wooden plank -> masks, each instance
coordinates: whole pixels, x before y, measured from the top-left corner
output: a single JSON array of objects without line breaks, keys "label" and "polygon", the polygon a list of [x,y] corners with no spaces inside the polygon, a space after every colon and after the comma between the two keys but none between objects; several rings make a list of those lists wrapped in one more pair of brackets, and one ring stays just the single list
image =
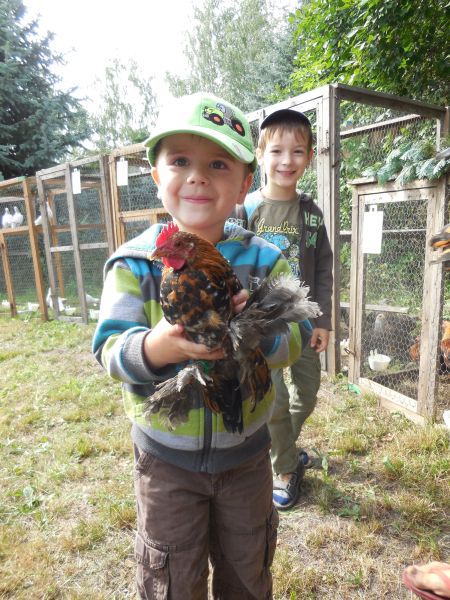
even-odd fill
[{"label": "wooden plank", "polygon": [[403,117],[382,121],[368,125],[365,125],[341,131],[340,135],[341,139],[345,139],[366,133],[384,129],[389,126],[393,126],[424,119],[425,117],[416,114],[412,114]]},{"label": "wooden plank", "polygon": [[[436,367],[439,357],[440,326],[442,319],[443,291],[442,280],[442,265],[430,263],[434,256],[434,250],[426,242],[425,251],[425,261],[422,304],[423,308],[422,315],[420,350],[418,400],[418,412],[426,418],[432,418],[435,414],[435,405],[434,401],[438,375]],[[441,178],[438,186],[427,204],[427,242],[435,232],[441,230],[445,223],[446,188],[445,179]]]},{"label": "wooden plank", "polygon": [[13,317],[17,317],[17,306],[16,306],[14,289],[13,280],[10,267],[9,251],[3,234],[3,229],[0,232],[0,252],[2,260],[7,296],[9,302],[11,315]]},{"label": "wooden plank", "polygon": [[358,194],[358,190],[355,186],[352,191],[352,217],[351,258],[350,286],[349,337],[349,382],[358,384],[360,373],[361,347],[362,291],[360,284],[362,281],[363,271],[361,245],[361,236],[362,218]]},{"label": "wooden plank", "polygon": [[67,201],[69,218],[73,248],[73,254],[78,294],[82,319],[86,325],[88,322],[88,311],[83,280],[81,260],[75,208],[70,165],[67,165],[65,174]]},{"label": "wooden plank", "polygon": [[260,120],[265,115],[269,114],[274,111],[289,108],[295,108],[299,107],[302,112],[309,109],[304,107],[308,105],[310,106],[309,110],[312,110],[321,100],[324,95],[328,95],[328,84],[308,92],[299,95],[277,103],[249,113],[246,116],[250,122]]},{"label": "wooden plank", "polygon": [[150,208],[148,209],[142,209],[131,211],[123,211],[119,212],[118,217],[123,222],[130,222],[143,220],[147,220],[154,216],[170,216],[164,208]]},{"label": "wooden plank", "polygon": [[[74,250],[74,246],[72,245],[65,245],[63,246],[52,246],[50,247],[50,251],[52,254],[56,254],[62,252],[73,252]],[[64,286],[60,286],[61,293],[63,293],[61,289]]]},{"label": "wooden plank", "polygon": [[32,199],[30,191],[30,187],[28,179],[25,179],[23,183],[23,190],[24,194],[26,215],[28,226],[29,238],[31,249],[37,297],[40,309],[41,318],[44,322],[48,320],[48,312],[45,298],[43,272],[39,254],[39,249],[37,233],[34,223],[34,212],[32,203]]},{"label": "wooden plank", "polygon": [[129,156],[133,154],[141,153],[147,151],[143,143],[139,143],[135,144],[116,149],[111,152],[110,157],[114,158],[124,156]]},{"label": "wooden plank", "polygon": [[101,185],[100,192],[100,204],[106,230],[106,236],[108,244],[109,253],[112,254],[115,249],[113,223],[111,210],[112,206],[110,199],[111,195],[108,158],[104,155],[100,160]]},{"label": "wooden plank", "polygon": [[125,233],[123,225],[120,220],[119,216],[120,212],[120,201],[117,183],[116,160],[114,156],[110,155],[108,162],[109,166],[110,189],[111,195],[111,214],[114,239],[114,245],[117,249],[123,242],[125,237]]},{"label": "wooden plank", "polygon": [[380,406],[392,412],[399,412],[403,414],[412,421],[421,425],[425,423],[424,417],[417,412],[417,401],[410,398],[383,386],[367,378],[361,378],[358,385],[364,393],[374,393],[378,398]]},{"label": "wooden plank", "polygon": [[109,246],[108,242],[98,242],[96,243],[80,243],[79,247],[80,247],[81,250],[90,250],[103,249],[107,249],[109,252]]},{"label": "wooden plank", "polygon": [[[47,212],[46,200],[47,200],[42,178],[38,176],[36,181],[38,192],[39,201],[42,218],[42,229],[44,237],[44,241],[47,267],[49,281],[52,298],[55,314],[58,315],[58,309],[56,297],[56,277],[55,268],[50,249],[52,244],[51,233],[51,229]],[[61,291],[62,295],[64,295],[63,289]]]},{"label": "wooden plank", "polygon": [[340,99],[380,107],[392,108],[404,112],[413,112],[425,117],[444,119],[445,115],[445,107],[430,104],[404,97],[357,87],[339,83],[331,84],[335,89],[336,87]]},{"label": "wooden plank", "polygon": [[20,176],[18,177],[0,181],[0,189],[3,187],[8,187],[18,183],[21,183],[25,178],[25,176]]},{"label": "wooden plank", "polygon": [[[409,313],[409,307],[390,306],[386,305],[370,304],[365,304],[364,307],[365,310],[370,310],[378,312],[387,312],[404,314]],[[341,301],[339,305],[343,308],[350,308],[350,303],[348,302]]]}]

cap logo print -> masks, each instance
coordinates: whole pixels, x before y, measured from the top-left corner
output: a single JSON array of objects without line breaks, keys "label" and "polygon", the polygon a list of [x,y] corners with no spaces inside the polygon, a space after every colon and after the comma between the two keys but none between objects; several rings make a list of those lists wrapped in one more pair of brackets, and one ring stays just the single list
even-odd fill
[{"label": "cap logo print", "polygon": [[222,103],[217,103],[214,108],[206,106],[203,109],[202,116],[207,120],[218,126],[228,125],[231,129],[243,137],[246,135],[244,127],[241,121],[236,118],[232,108]]}]

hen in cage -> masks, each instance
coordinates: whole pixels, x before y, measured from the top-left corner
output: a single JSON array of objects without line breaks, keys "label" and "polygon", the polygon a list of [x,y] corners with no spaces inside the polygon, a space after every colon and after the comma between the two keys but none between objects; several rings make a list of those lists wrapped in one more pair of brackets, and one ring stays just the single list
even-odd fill
[{"label": "hen in cage", "polygon": [[372,329],[368,332],[367,341],[370,350],[375,350],[401,362],[407,362],[408,358],[408,351],[415,337],[419,323],[418,319],[409,315],[386,312],[376,314]]},{"label": "hen in cage", "polygon": [[[441,335],[439,359],[439,372],[441,375],[450,374],[450,321],[444,320],[441,324]],[[420,335],[411,346],[409,349],[409,354],[412,360],[419,363],[420,357]]]}]

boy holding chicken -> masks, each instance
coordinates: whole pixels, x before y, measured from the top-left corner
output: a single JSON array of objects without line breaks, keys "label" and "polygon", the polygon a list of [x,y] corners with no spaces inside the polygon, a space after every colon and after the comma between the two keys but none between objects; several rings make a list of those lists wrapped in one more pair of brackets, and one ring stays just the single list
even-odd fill
[{"label": "boy holding chicken", "polygon": [[[173,377],[190,361],[217,361],[224,358],[224,350],[189,340],[181,324],[172,325],[163,316],[160,300],[161,264],[152,258],[163,226],[158,223],[117,250],[106,264],[99,322],[93,339],[93,349],[98,360],[112,377],[122,382],[124,405],[131,422],[135,459],[135,488],[138,515],[135,554],[137,562],[137,585],[140,598],[207,599],[208,557],[213,567],[212,584],[213,597],[232,600],[273,598],[270,568],[275,550],[278,518],[272,503],[272,478],[269,454],[270,439],[267,426],[274,398],[273,386],[269,387],[262,400],[252,408],[248,390],[242,389],[242,430],[229,431],[220,414],[206,406],[200,395],[194,397],[185,421],[172,425],[159,413],[145,414],[146,399],[154,394],[157,385]],[[155,130],[146,142],[153,177],[165,208],[180,231],[194,234],[214,245],[227,260],[244,288],[232,297],[234,314],[240,313],[244,307],[252,281],[290,272],[288,264],[279,249],[238,226],[224,224],[236,204],[243,203],[251,183],[256,163],[248,122],[241,111],[227,102],[208,94],[196,94],[179,100],[161,114]],[[287,333],[264,341],[260,347],[270,368],[287,366],[300,355],[301,343],[297,325],[291,325]],[[187,295],[190,282],[185,282]]]}]

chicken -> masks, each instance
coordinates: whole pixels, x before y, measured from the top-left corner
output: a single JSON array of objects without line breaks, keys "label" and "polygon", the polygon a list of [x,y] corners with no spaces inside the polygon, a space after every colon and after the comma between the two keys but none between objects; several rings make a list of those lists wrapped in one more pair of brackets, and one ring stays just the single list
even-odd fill
[{"label": "chicken", "polygon": [[[51,288],[48,288],[48,291],[46,297],[46,302],[48,307],[52,309],[53,309],[53,302]],[[59,313],[64,312],[65,308],[64,302],[66,301],[66,298],[57,297],[58,307],[58,311],[61,312]]]},{"label": "chicken", "polygon": [[[53,213],[51,209],[48,201],[46,201],[46,209],[48,220],[51,222],[53,219]],[[41,214],[35,219],[34,224],[35,226],[42,225],[42,214]]]},{"label": "chicken", "polygon": [[22,214],[17,206],[14,206],[14,212],[12,216],[11,217],[11,227],[13,228],[18,227],[22,225],[24,220],[24,215]]},{"label": "chicken", "polygon": [[[440,345],[439,366],[439,372],[443,374],[450,371],[450,321],[444,320],[441,325],[441,332],[442,332]],[[416,339],[414,344],[409,348],[409,352],[411,359],[417,362],[420,360],[420,336],[416,338]]]},{"label": "chicken", "polygon": [[443,263],[444,270],[450,271],[450,223],[445,225],[441,231],[433,236],[430,240],[430,245],[436,250],[440,250],[438,257],[430,262],[435,263]]},{"label": "chicken", "polygon": [[181,324],[188,339],[213,349],[221,346],[227,357],[216,361],[198,361],[188,365],[174,377],[162,383],[148,400],[146,410],[151,413],[159,413],[172,426],[185,420],[194,403],[194,391],[200,392],[207,407],[222,415],[225,428],[232,432],[242,432],[243,426],[241,389],[247,390],[251,396],[253,409],[264,397],[271,386],[270,370],[259,345],[263,339],[287,332],[290,322],[296,322],[321,314],[318,305],[307,300],[308,288],[301,287],[293,277],[281,277],[274,281],[264,281],[247,302],[243,312],[233,316],[232,297],[243,288],[230,265],[213,244],[190,233],[180,232],[171,222],[159,235],[152,259],[162,259],[164,266],[160,290],[160,301],[166,319],[172,324]]}]

